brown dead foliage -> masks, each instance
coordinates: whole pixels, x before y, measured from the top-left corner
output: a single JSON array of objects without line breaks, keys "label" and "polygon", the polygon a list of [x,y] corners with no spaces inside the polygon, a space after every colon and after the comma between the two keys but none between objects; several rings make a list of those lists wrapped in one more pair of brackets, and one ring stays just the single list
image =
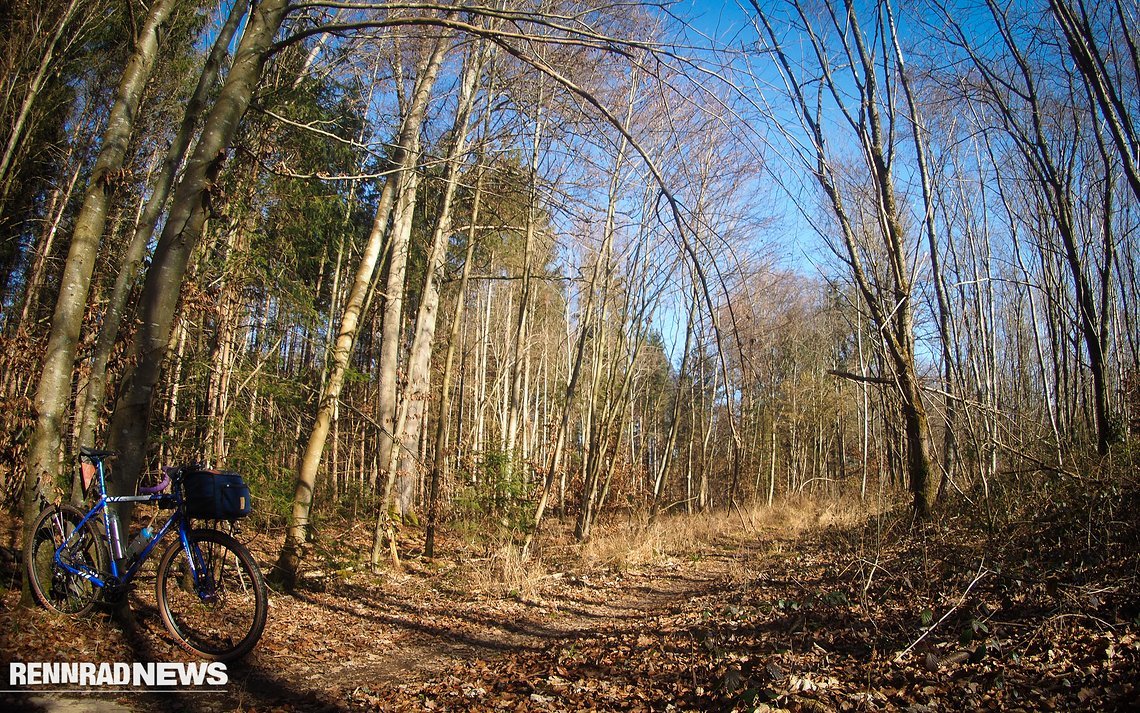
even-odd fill
[{"label": "brown dead foliage", "polygon": [[[1059,504],[1036,517],[987,528],[970,516],[919,527],[890,512],[860,522],[787,528],[787,514],[776,519],[741,513],[724,518],[720,527],[701,524],[699,542],[661,541],[635,557],[597,556],[619,548],[595,544],[587,554],[562,539],[547,540],[539,564],[527,564],[526,586],[493,587],[475,571],[509,572],[502,549],[472,549],[452,537],[437,543],[454,557],[431,562],[409,558],[404,572],[372,575],[365,565],[369,527],[349,528],[323,547],[327,558],[305,576],[295,595],[273,594],[266,636],[245,662],[233,665],[225,694],[164,696],[163,706],[191,710],[443,710],[466,711],[853,710],[942,711],[971,710],[1127,710],[1139,703],[1140,605],[1135,518],[1109,530],[1089,527],[1088,511]],[[0,648],[10,660],[88,660],[180,660],[154,613],[149,582],[133,595],[140,631],[129,638],[103,616],[75,622],[15,607],[18,585],[10,559],[5,563],[4,609],[0,612]],[[274,560],[278,538],[246,536],[264,567]],[[144,710],[155,702],[145,694],[118,694],[118,704]],[[1123,513],[1138,503],[1117,493],[1099,507]],[[641,526],[610,528],[607,537],[630,537],[651,532]],[[410,531],[401,549],[412,553],[419,533]],[[829,521],[819,508],[805,522]]]}]

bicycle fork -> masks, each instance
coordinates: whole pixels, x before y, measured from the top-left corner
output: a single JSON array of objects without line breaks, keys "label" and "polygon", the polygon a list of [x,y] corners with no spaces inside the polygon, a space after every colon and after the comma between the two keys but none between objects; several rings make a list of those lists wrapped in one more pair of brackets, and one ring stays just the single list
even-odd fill
[{"label": "bicycle fork", "polygon": [[183,548],[187,555],[187,561],[190,567],[194,593],[205,603],[213,603],[217,598],[217,589],[213,574],[212,568],[206,560],[199,543],[192,541],[187,532],[180,530],[180,537]]}]

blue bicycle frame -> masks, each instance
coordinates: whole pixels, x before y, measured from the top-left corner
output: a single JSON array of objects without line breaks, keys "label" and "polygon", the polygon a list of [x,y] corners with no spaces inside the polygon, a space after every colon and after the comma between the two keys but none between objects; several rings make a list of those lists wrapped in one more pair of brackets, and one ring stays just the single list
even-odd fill
[{"label": "blue bicycle frame", "polygon": [[[127,496],[110,496],[106,495],[104,466],[102,458],[93,461],[96,468],[100,498],[75,527],[73,531],[56,550],[54,556],[55,564],[72,574],[82,577],[100,588],[122,586],[130,581],[149,557],[152,552],[168,533],[176,528],[183,547],[189,555],[194,582],[201,593],[199,573],[205,570],[198,549],[190,546],[188,519],[184,513],[181,493],[178,487],[173,487],[172,492]],[[107,510],[107,505],[126,502],[137,503],[150,502],[173,505],[173,513],[133,561],[123,570],[121,561],[115,552],[121,552],[121,533],[110,525],[111,514]],[[81,564],[75,566],[66,561],[63,554],[86,523],[98,516],[101,511],[103,516],[104,539],[108,546],[110,573],[99,572]],[[120,538],[119,542],[114,541],[116,537]]]}]

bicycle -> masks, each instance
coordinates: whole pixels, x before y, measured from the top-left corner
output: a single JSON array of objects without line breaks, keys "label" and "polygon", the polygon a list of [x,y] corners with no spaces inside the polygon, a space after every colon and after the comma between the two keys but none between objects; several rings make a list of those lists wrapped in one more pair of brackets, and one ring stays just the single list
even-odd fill
[{"label": "bicycle", "polygon": [[[248,549],[232,536],[215,528],[191,528],[191,519],[227,520],[250,514],[249,490],[237,475],[205,470],[200,464],[162,468],[162,481],[153,487],[140,487],[136,496],[107,496],[105,463],[115,452],[81,447],[80,462],[87,491],[94,487],[95,504],[85,513],[70,504],[49,505],[39,515],[24,550],[25,568],[36,600],[58,614],[77,616],[86,614],[100,601],[123,595],[145,563],[169,534],[177,535],[157,564],[155,592],[162,623],[184,650],[209,660],[230,661],[246,655],[258,643],[266,623],[268,595],[264,578]],[[147,542],[145,529],[125,550],[117,518],[109,503],[151,503],[174,511]]]}]

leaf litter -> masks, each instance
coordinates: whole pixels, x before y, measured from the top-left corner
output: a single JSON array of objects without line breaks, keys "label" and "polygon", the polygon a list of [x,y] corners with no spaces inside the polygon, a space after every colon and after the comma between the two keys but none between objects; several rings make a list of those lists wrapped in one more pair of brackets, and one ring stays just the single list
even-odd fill
[{"label": "leaf litter", "polygon": [[[331,568],[291,594],[273,593],[265,638],[245,661],[230,665],[230,684],[217,695],[99,694],[129,709],[148,710],[159,700],[172,710],[587,711],[787,711],[1126,710],[1140,705],[1140,595],[1136,547],[1123,547],[1101,557],[1037,526],[1013,526],[997,538],[950,520],[936,526],[906,528],[901,517],[792,533],[755,528],[706,542],[697,551],[625,566],[587,565],[568,557],[543,563],[550,570],[525,593],[473,587],[469,560],[411,561],[403,573],[369,574],[357,563]],[[0,647],[7,661],[36,660],[83,661],[186,660],[167,639],[146,584],[131,595],[139,626],[131,637],[103,616],[73,621],[18,607],[18,580],[7,571],[0,623]],[[278,543],[262,535],[249,543],[267,570]],[[347,539],[344,552],[368,551],[364,543]],[[463,552],[462,542],[443,541],[445,551]]]}]

